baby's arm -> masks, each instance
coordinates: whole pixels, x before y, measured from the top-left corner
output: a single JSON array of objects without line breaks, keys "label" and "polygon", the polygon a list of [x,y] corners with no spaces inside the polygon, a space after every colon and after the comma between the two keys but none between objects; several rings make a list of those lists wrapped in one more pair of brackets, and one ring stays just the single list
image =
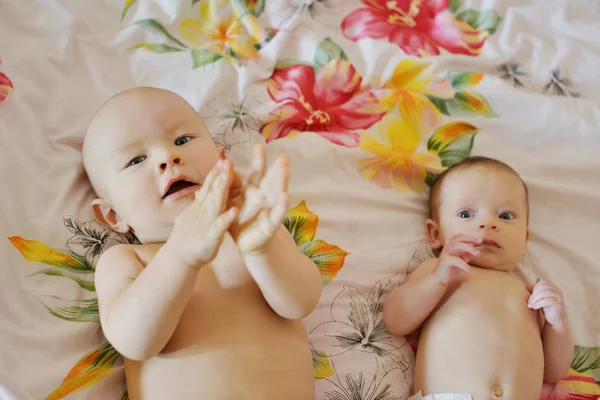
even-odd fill
[{"label": "baby's arm", "polygon": [[254,158],[243,196],[232,201],[240,208],[239,221],[233,224],[230,230],[246,265],[268,303],[274,311],[284,318],[293,319],[303,318],[313,310],[319,299],[322,287],[320,274],[314,262],[300,252],[294,240],[282,223],[289,206],[289,196],[286,191],[289,177],[288,159],[280,156],[266,172],[266,157],[264,145],[257,145],[254,150]]},{"label": "baby's arm", "polygon": [[566,319],[562,325],[555,326],[545,323],[543,330],[542,337],[544,353],[544,380],[551,383],[556,383],[565,376],[574,356],[574,340]]},{"label": "baby's arm", "polygon": [[284,226],[280,224],[277,233],[261,251],[254,253],[241,254],[249,271],[258,285],[264,297],[273,310],[282,317],[290,319],[299,319],[308,315],[315,307],[320,297],[322,286],[320,273],[315,264],[312,260],[300,252],[294,240]]},{"label": "baby's arm", "polygon": [[398,336],[403,336],[411,333],[417,330],[437,305],[444,294],[447,288],[434,273],[440,259],[437,258],[426,260],[416,268],[414,272],[409,275],[407,281],[387,294],[384,300],[384,321],[390,334]]},{"label": "baby's arm", "polygon": [[462,269],[465,273],[471,273],[471,268],[467,263],[480,252],[472,246],[481,242],[477,239],[463,235],[455,235],[443,249],[439,258],[430,259],[420,264],[417,268],[408,278],[406,282],[386,295],[384,302],[384,321],[388,330],[391,334],[401,336],[409,334],[418,329],[425,320],[435,308],[446,291],[448,285]]},{"label": "baby's arm", "polygon": [[190,268],[173,255],[166,244],[156,254],[150,263],[144,268],[140,262],[133,247],[126,245],[120,245],[107,250],[99,260],[96,270],[96,285],[98,297],[100,318],[104,334],[117,351],[127,358],[141,361],[159,354],[171,337],[193,289],[199,269]]},{"label": "baby's arm", "polygon": [[96,271],[96,286],[102,327],[109,342],[125,357],[135,360],[145,360],[159,354],[171,338],[195,285],[198,271],[216,256],[224,235],[237,215],[235,208],[223,213],[232,179],[230,162],[218,163],[207,176],[201,189],[195,195],[195,199],[176,220],[168,240],[144,268],[134,248],[124,245],[109,249],[99,260]]},{"label": "baby's arm", "polygon": [[564,302],[562,292],[555,286],[545,281],[541,281],[534,286],[528,284],[528,289],[533,292],[528,302],[529,307],[537,310],[542,309],[544,314],[545,320],[544,326],[542,332],[542,336],[544,355],[544,380],[551,383],[557,383],[560,379],[564,377],[574,357],[574,339],[569,326],[564,308]]}]

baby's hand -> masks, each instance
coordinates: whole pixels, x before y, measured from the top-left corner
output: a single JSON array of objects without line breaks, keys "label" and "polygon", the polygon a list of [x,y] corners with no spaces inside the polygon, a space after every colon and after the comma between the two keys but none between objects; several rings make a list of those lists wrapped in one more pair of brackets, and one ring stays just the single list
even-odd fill
[{"label": "baby's hand", "polygon": [[530,284],[527,285],[527,289],[532,293],[528,301],[528,308],[536,310],[543,309],[544,315],[547,322],[551,325],[555,327],[562,325],[565,320],[565,316],[564,301],[562,293],[557,287],[545,281],[540,281],[535,286]]},{"label": "baby's hand", "polygon": [[168,245],[174,249],[174,253],[188,266],[198,268],[213,260],[217,253],[225,233],[236,218],[238,213],[237,209],[233,207],[224,212],[229,193],[229,189],[233,179],[231,162],[227,161],[219,161],[207,176],[200,190],[195,193],[195,199],[182,213],[176,220],[171,234],[168,240]]},{"label": "baby's hand", "polygon": [[232,224],[230,231],[241,253],[247,253],[261,251],[281,226],[289,205],[289,197],[287,193],[287,186],[289,175],[288,160],[284,155],[274,162],[265,175],[266,158],[264,145],[257,145],[254,150],[254,156],[251,173],[250,173],[242,196],[233,199],[230,203],[240,208],[238,220]]},{"label": "baby's hand", "polygon": [[473,257],[479,254],[479,251],[473,246],[481,243],[480,239],[475,238],[460,234],[452,237],[447,245],[443,249],[440,255],[438,265],[435,274],[444,285],[448,285],[457,275],[459,269],[469,274],[473,269],[468,264]]}]

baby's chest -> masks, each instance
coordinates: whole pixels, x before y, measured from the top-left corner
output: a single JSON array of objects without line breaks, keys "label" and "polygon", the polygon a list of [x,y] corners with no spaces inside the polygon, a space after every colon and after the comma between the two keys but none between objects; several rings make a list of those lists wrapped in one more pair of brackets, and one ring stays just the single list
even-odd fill
[{"label": "baby's chest", "polygon": [[525,284],[517,278],[505,272],[499,271],[491,271],[474,268],[472,273],[459,283],[454,286],[448,293],[447,306],[456,307],[493,315],[512,315],[519,314],[525,316],[535,315],[527,306],[527,301],[529,297],[529,293],[526,289]]}]

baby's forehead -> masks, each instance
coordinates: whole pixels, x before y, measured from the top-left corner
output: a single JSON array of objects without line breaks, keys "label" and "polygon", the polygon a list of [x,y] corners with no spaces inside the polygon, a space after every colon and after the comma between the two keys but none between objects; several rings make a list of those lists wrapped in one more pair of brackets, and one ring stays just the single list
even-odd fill
[{"label": "baby's forehead", "polygon": [[[479,198],[484,199],[509,201],[515,203],[526,202],[526,191],[524,183],[516,173],[510,170],[498,166],[478,165],[451,172],[442,183],[440,194],[440,203],[447,201],[462,201]],[[499,189],[497,197],[493,197],[487,196],[489,191]]]},{"label": "baby's forehead", "polygon": [[174,93],[162,90],[137,90],[117,95],[104,104],[98,111],[90,123],[86,137],[90,135],[90,140],[100,144],[107,144],[112,146],[129,141],[136,136],[143,137],[174,129],[177,124],[186,123],[190,124],[197,123],[200,118],[194,109],[185,100]]}]

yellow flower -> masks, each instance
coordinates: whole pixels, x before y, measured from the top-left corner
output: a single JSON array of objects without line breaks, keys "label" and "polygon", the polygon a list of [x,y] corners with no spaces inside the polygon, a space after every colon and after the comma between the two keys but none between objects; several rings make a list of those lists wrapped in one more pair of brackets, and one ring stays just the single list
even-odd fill
[{"label": "yellow flower", "polygon": [[409,125],[405,119],[392,118],[382,121],[377,125],[379,133],[383,143],[365,133],[361,134],[360,149],[376,156],[358,161],[358,171],[363,177],[376,183],[383,188],[393,188],[399,191],[409,191],[424,192],[426,185],[427,172],[438,173],[443,170],[439,156],[428,152],[415,152],[420,142],[420,133],[414,126]]},{"label": "yellow flower", "polygon": [[255,47],[258,43],[247,31],[243,23],[237,18],[228,0],[205,0],[200,3],[200,20],[189,18],[182,21],[180,28],[180,34],[183,39],[191,44],[191,48],[204,49],[222,56],[231,62],[236,63],[236,57],[244,59],[253,59],[257,57],[257,51]]},{"label": "yellow flower", "polygon": [[453,98],[454,92],[449,81],[443,80],[435,80],[433,76],[433,64],[417,60],[408,60],[400,61],[395,68],[391,78],[384,85],[386,96],[379,101],[390,111],[398,104],[400,114],[409,126],[415,127],[420,134],[426,134],[439,124],[442,114],[429,99],[427,95],[448,99]]}]

